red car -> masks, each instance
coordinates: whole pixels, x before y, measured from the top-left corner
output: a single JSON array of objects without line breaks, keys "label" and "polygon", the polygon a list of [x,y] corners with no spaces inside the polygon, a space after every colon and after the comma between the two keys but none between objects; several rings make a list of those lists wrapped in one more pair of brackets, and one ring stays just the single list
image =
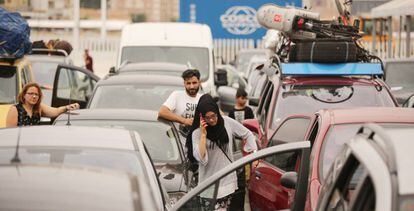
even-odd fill
[{"label": "red car", "polygon": [[[311,116],[300,115],[296,115],[289,117],[282,122],[267,146],[273,146],[282,143],[310,140],[312,148],[310,159],[309,182],[307,185],[307,193],[300,192],[301,195],[307,194],[306,201],[296,201],[295,197],[300,198],[296,196],[295,190],[284,187],[280,184],[280,177],[288,172],[294,172],[304,174],[298,170],[302,160],[297,152],[285,153],[274,158],[261,161],[258,166],[254,169],[253,174],[249,182],[249,191],[250,203],[253,210],[257,209],[264,210],[280,210],[295,204],[295,206],[305,206],[300,210],[313,210],[317,207],[317,202],[322,181],[334,159],[339,152],[344,142],[352,138],[363,123],[370,122],[378,123],[384,126],[395,123],[404,124],[414,124],[414,110],[407,108],[388,108],[368,107],[366,108],[330,109],[322,110]],[[301,191],[305,190],[302,183]],[[303,167],[299,170],[303,172]]]},{"label": "red car", "polygon": [[[387,85],[380,78],[370,75],[346,76],[328,74],[335,72],[336,65],[325,65],[325,67],[335,67],[334,69],[327,73],[315,75],[309,70],[309,74],[303,74],[298,75],[292,74],[286,75],[286,74],[270,76],[262,92],[257,111],[258,120],[245,120],[244,125],[259,136],[261,148],[278,144],[297,141],[304,140],[309,125],[311,121],[308,117],[301,120],[294,119],[287,121],[295,115],[311,115],[320,109],[337,108],[362,107],[396,107],[397,103],[390,93]],[[270,210],[290,208],[290,204],[294,194],[291,190],[285,188],[280,185],[280,178],[284,172],[297,169],[296,161],[297,156],[294,152],[280,157],[273,162],[261,162],[251,178],[258,178],[269,177],[266,184],[251,179],[249,186],[250,203],[253,209],[264,210]],[[303,70],[308,70],[311,65],[315,66],[320,64],[303,64],[308,66]],[[284,126],[280,125],[283,121]],[[315,69],[320,70],[317,66]]]},{"label": "red car", "polygon": [[[386,108],[370,107],[368,108],[342,109],[324,110],[318,112],[313,119],[312,126],[306,137],[311,143],[312,148],[311,152],[310,169],[310,181],[308,187],[305,210],[316,210],[319,194],[323,181],[329,170],[334,160],[342,148],[344,143],[352,138],[358,131],[364,123],[376,123],[384,127],[399,124],[414,124],[414,109],[408,108]],[[316,137],[311,135],[316,133]]]}]

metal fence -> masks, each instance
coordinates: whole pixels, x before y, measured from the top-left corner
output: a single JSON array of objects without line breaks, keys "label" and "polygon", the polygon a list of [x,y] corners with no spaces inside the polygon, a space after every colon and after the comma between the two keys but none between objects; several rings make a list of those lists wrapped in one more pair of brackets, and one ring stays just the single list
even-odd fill
[{"label": "metal fence", "polygon": [[389,50],[391,50],[391,57],[389,58],[401,58],[414,57],[414,44],[412,41],[410,44],[410,51],[407,56],[406,51],[407,53],[407,48],[404,42],[400,44],[402,45],[398,45],[398,42],[393,42],[391,49],[388,49],[387,48],[387,42],[378,42],[377,41],[375,49],[374,47],[373,49],[372,42],[364,41],[366,42],[362,42],[363,46],[372,53],[378,56],[383,59],[387,59],[388,53]]}]

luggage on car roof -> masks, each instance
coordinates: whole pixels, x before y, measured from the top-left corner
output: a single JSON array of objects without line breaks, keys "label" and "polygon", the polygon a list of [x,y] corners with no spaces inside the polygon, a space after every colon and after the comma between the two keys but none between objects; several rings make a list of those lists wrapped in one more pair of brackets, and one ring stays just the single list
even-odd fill
[{"label": "luggage on car roof", "polygon": [[349,40],[341,40],[324,39],[320,40],[311,40],[298,42],[291,46],[289,54],[289,62],[305,62],[328,63],[338,63],[353,62],[357,61],[357,49],[356,45],[353,41]]},{"label": "luggage on car roof", "polygon": [[0,56],[9,57],[14,57],[19,58],[23,57],[26,53],[30,52],[31,47],[30,36],[30,29],[26,20],[18,13],[14,12],[10,12],[0,7]]}]

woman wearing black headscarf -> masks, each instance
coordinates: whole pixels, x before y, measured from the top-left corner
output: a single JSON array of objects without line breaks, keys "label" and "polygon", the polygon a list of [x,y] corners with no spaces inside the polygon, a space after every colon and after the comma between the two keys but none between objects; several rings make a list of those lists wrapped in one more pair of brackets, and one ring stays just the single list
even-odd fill
[{"label": "woman wearing black headscarf", "polygon": [[[243,138],[247,142],[244,146],[244,151],[251,152],[258,149],[257,148],[254,135],[246,128],[238,122],[226,116],[222,116],[217,105],[214,100],[209,94],[205,94],[200,98],[195,112],[193,124],[188,138],[187,143],[192,143],[192,150],[194,158],[199,162],[199,182],[203,181],[228,165],[233,161],[233,142],[231,141],[235,136]],[[220,186],[218,191],[216,209],[225,208],[229,205],[231,195],[237,188],[237,177],[235,172],[220,180]],[[207,190],[202,193],[200,197],[211,198],[212,194]]]}]

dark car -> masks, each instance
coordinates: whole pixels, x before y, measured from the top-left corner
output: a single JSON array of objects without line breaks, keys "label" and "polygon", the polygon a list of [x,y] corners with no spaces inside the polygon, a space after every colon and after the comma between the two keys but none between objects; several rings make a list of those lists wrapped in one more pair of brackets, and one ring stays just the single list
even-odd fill
[{"label": "dark car", "polygon": [[184,89],[182,78],[177,76],[151,75],[146,75],[132,74],[130,75],[116,75],[102,80],[97,83],[92,97],[87,107],[90,108],[124,108],[137,109],[158,110],[173,91]]},{"label": "dark car", "polygon": [[115,73],[116,74],[141,74],[160,75],[181,76],[181,75],[188,67],[185,65],[176,63],[160,62],[144,62],[142,63],[128,63],[120,67]]},{"label": "dark car", "polygon": [[4,164],[0,166],[0,181],[1,185],[0,192],[0,209],[3,210],[106,210],[123,210],[127,211],[138,210],[157,210],[156,202],[150,193],[146,178],[132,175],[122,172],[84,166],[74,165],[48,164]]},{"label": "dark car", "polygon": [[[110,169],[116,170],[128,173],[139,177],[143,183],[148,184],[149,188],[143,193],[155,199],[157,210],[163,209],[165,205],[171,202],[163,187],[159,181],[151,160],[138,133],[120,129],[109,129],[94,127],[58,126],[35,126],[33,127],[9,128],[0,130],[0,165],[9,165],[13,158],[18,158],[18,165],[47,165],[51,164],[68,165],[76,165]],[[0,188],[0,193],[3,189],[4,188]]]},{"label": "dark car", "polygon": [[412,139],[414,135],[414,129],[413,125],[397,124],[395,125],[381,126],[374,124],[367,124],[360,128],[357,135],[345,144],[331,168],[321,191],[321,195],[318,204],[317,210],[390,210],[411,211],[414,207],[414,188],[412,180],[414,176],[413,162],[414,156],[412,150],[414,146]]},{"label": "dark car", "polygon": [[[414,124],[414,110],[412,109],[393,107],[394,108],[374,107],[361,107],[359,108],[337,109],[324,109],[311,116],[303,116],[297,115],[289,117],[283,120],[276,132],[266,147],[285,143],[306,140],[310,140],[312,147],[311,151],[310,170],[305,210],[315,210],[316,208],[320,190],[330,166],[344,144],[355,135],[360,127],[367,122],[373,122],[383,125]],[[293,198],[281,197],[283,195],[295,194],[293,190],[284,188],[277,184],[271,188],[267,188],[269,183],[273,182],[273,178],[278,178],[290,171],[296,172],[296,166],[299,165],[303,158],[298,158],[296,154],[287,154],[279,158],[278,162],[264,162],[254,170],[257,172],[270,175],[269,177],[263,177],[259,180],[255,179],[250,180],[249,189],[252,203],[256,203],[259,199],[262,204],[268,208],[277,206],[283,204],[294,204]],[[275,200],[270,200],[265,196],[275,194],[280,194]]]},{"label": "dark car", "polygon": [[[269,77],[261,96],[257,112],[258,120],[245,120],[244,125],[250,129],[260,137],[260,144],[262,148],[266,147],[275,136],[277,130],[280,130],[281,123],[288,117],[299,115],[311,115],[315,112],[321,109],[331,108],[368,107],[397,107],[396,102],[391,95],[385,83],[380,79],[374,76],[360,73],[358,70],[368,70],[371,68],[377,74],[383,74],[379,63],[372,66],[362,67],[369,64],[362,65],[350,63],[344,64],[325,65],[309,63],[297,64],[293,63],[291,64],[284,64],[285,72],[282,71],[282,75],[273,75]],[[290,205],[287,200],[288,192],[286,188],[282,193],[277,195],[273,202],[278,201],[284,201],[276,204],[278,206],[270,209],[280,209],[289,208]],[[297,122],[292,125],[298,132],[294,132],[291,138],[285,139],[289,141],[301,139],[300,132],[303,126],[306,130],[306,122]],[[258,194],[256,198],[251,198],[251,206],[259,209],[267,209]],[[291,155],[287,155],[279,161],[283,165],[290,166],[289,163],[294,161],[296,157]],[[281,136],[289,136],[291,130],[279,132]],[[290,168],[282,169],[285,171],[295,170]],[[276,142],[275,144],[280,144],[285,142]],[[334,72],[336,70],[343,73]],[[344,71],[348,73],[345,76]]]},{"label": "dark car", "polygon": [[[71,115],[70,120],[70,125],[81,126],[92,126],[108,128],[120,128],[138,132],[148,151],[154,163],[156,169],[159,174],[159,178],[169,193],[176,195],[183,195],[187,190],[187,183],[184,170],[185,158],[182,144],[177,130],[174,125],[170,122],[162,120],[158,120],[158,112],[149,110],[117,109],[85,109],[76,111],[75,115]],[[56,125],[65,125],[68,121],[68,114],[58,116],[54,123]]]}]

